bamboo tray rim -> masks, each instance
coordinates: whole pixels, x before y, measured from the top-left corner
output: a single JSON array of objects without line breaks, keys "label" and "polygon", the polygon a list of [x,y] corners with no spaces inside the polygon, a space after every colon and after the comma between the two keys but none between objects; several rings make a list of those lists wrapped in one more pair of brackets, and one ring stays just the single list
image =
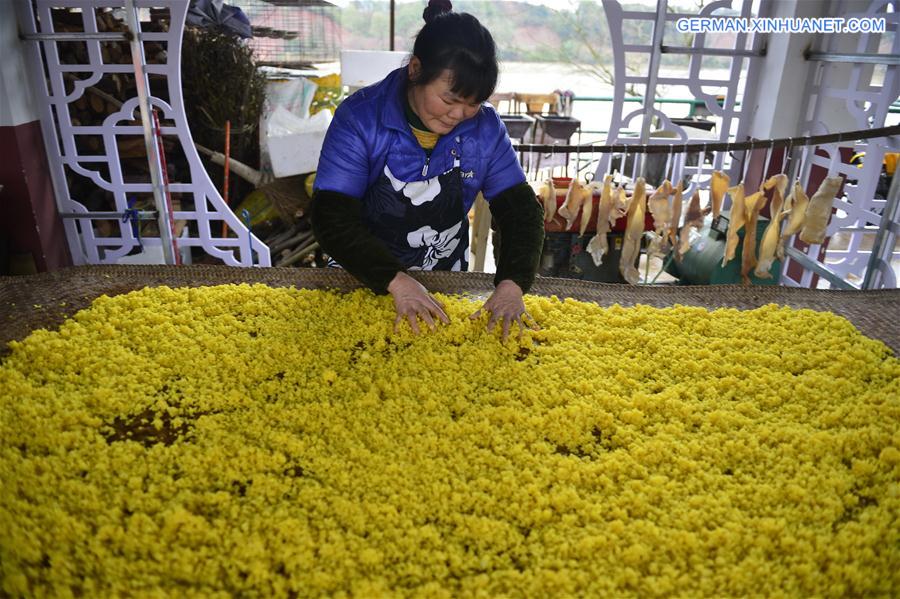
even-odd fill
[{"label": "bamboo tray rim", "polygon": [[[347,291],[363,287],[350,274],[338,268],[245,268],[210,265],[173,266],[115,265],[92,265],[74,267],[33,275],[0,277],[0,354],[8,352],[7,342],[22,339],[37,328],[53,329],[101,295],[116,295],[147,287],[163,286],[186,287],[247,283],[260,283],[272,286]],[[900,351],[900,289],[866,290],[823,290],[773,286],[714,285],[710,286],[633,285],[600,283],[568,279],[538,277],[529,293],[594,302],[602,306],[640,304],[658,307],[681,305],[702,307],[708,309],[725,308],[752,309],[771,304],[833,312],[846,318],[866,336],[882,341],[897,355]],[[449,294],[465,294],[486,298],[493,290],[493,274],[438,271],[410,271],[411,275],[432,291]]]}]

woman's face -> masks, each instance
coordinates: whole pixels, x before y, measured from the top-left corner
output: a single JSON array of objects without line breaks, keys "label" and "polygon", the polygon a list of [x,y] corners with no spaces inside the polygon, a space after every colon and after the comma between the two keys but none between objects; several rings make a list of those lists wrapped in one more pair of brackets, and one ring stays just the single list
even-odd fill
[{"label": "woman's face", "polygon": [[[449,133],[457,124],[476,115],[482,104],[471,98],[463,98],[452,92],[453,75],[450,70],[444,70],[440,77],[425,85],[417,85],[408,87],[408,99],[413,110],[419,117],[427,128],[434,133],[443,134]],[[412,57],[409,66],[409,73],[411,77],[416,77],[420,68],[420,63],[417,57]]]}]

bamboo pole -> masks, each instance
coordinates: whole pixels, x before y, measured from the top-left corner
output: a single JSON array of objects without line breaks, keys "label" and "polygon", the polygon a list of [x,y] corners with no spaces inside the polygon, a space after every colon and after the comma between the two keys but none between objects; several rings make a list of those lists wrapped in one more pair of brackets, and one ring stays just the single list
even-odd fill
[{"label": "bamboo pole", "polygon": [[[229,197],[229,173],[230,151],[230,120],[226,120],[225,129],[224,156],[224,176],[222,196],[226,207],[230,208]],[[228,228],[227,223],[224,219],[222,222],[222,232],[221,237],[226,238],[228,234]]]}]

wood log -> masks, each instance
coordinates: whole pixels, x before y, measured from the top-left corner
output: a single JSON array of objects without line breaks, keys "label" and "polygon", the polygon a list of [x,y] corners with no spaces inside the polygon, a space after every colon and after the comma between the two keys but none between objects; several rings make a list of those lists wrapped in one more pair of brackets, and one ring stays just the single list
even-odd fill
[{"label": "wood log", "polygon": [[270,254],[276,254],[289,249],[308,244],[308,243],[313,237],[313,233],[310,231],[303,231],[288,239],[271,245],[270,246]]},{"label": "wood log", "polygon": [[[146,161],[146,148],[143,136],[129,135],[117,136],[117,146],[120,159],[140,159]],[[163,148],[167,156],[171,154],[175,147],[176,141],[167,137],[163,137]],[[146,170],[147,166],[144,161],[143,168]],[[134,164],[141,164],[139,161]]]},{"label": "wood log", "polygon": [[[81,26],[82,22],[81,13],[75,13],[73,10],[64,8],[54,8],[51,13],[55,31],[61,31],[60,27],[68,27],[67,31],[81,31]],[[70,29],[73,27],[78,27],[78,29]]]},{"label": "wood log", "polygon": [[111,79],[112,83],[115,88],[117,95],[121,97],[123,90],[123,86],[122,79],[119,74],[112,74]]},{"label": "wood log", "polygon": [[319,247],[318,242],[313,242],[313,243],[296,250],[278,262],[275,266],[284,267],[290,266],[298,262]]},{"label": "wood log", "polygon": [[146,151],[144,139],[142,137],[130,136],[119,136],[117,140],[117,146],[120,159],[142,157],[146,157]]},{"label": "wood log", "polygon": [[[123,104],[120,100],[94,86],[90,86],[85,89],[90,96],[89,98],[81,97],[72,104],[76,104],[83,100],[84,102],[80,109],[86,110],[89,102],[92,109],[94,108],[94,102],[97,101],[103,103],[112,105],[115,109],[110,112],[120,109]],[[68,82],[78,81],[77,77],[69,73],[65,77]]]},{"label": "wood log", "polygon": [[271,248],[274,245],[282,242],[294,236],[299,230],[299,226],[296,222],[291,224],[291,226],[280,232],[274,233],[262,241]]},{"label": "wood log", "polygon": [[106,113],[106,104],[103,98],[96,94],[91,94],[89,100],[91,109],[96,113]]},{"label": "wood log", "polygon": [[112,12],[106,12],[101,13],[100,18],[104,23],[107,31],[116,31],[121,30],[119,21],[113,17]]},{"label": "wood log", "polygon": [[74,44],[74,53],[76,61],[76,64],[86,64],[88,61],[88,56],[86,44],[82,42]]},{"label": "wood log", "polygon": [[[233,158],[229,159],[229,167],[232,173],[250,183],[255,187],[259,186],[262,181],[262,173],[259,171]],[[224,167],[225,159],[224,154],[209,149],[195,142],[196,149],[201,153],[209,157],[212,162]]]}]

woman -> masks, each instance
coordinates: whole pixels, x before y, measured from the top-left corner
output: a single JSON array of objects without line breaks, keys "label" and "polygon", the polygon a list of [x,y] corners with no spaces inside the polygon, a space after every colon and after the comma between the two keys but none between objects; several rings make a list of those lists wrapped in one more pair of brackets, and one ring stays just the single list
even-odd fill
[{"label": "woman", "polygon": [[431,0],[423,15],[426,23],[417,36],[410,62],[378,83],[354,93],[338,107],[325,138],[316,175],[311,214],[313,229],[322,248],[339,264],[376,293],[391,293],[396,311],[395,328],[405,317],[416,334],[419,317],[433,330],[437,321],[450,322],[441,305],[421,284],[407,274],[405,270],[467,270],[468,240],[468,213],[478,192],[482,190],[501,235],[494,293],[472,317],[489,312],[488,331],[501,321],[504,341],[513,321],[523,328],[526,314],[522,297],[534,280],[543,242],[543,212],[525,178],[504,126],[493,108],[482,104],[494,91],[499,70],[492,35],[472,15],[453,12],[449,0]]}]

